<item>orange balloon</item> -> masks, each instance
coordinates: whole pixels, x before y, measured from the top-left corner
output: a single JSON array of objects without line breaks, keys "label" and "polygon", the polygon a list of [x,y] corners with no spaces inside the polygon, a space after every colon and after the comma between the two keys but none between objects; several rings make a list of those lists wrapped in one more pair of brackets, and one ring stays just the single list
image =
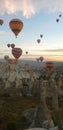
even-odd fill
[{"label": "orange balloon", "polygon": [[46,64],[46,68],[48,72],[49,70],[49,72],[53,70],[54,70],[54,63],[50,61],[47,61]]},{"label": "orange balloon", "polygon": [[19,34],[23,27],[23,23],[20,19],[16,18],[14,19],[12,19],[9,23],[9,25],[12,31],[15,35],[17,38],[18,33]]}]

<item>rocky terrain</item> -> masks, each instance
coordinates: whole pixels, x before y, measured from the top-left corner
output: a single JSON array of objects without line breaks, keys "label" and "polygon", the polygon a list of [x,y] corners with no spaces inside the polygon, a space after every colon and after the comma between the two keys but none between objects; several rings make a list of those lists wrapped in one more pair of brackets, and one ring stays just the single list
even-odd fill
[{"label": "rocky terrain", "polygon": [[[56,68],[51,72],[47,72],[45,66],[40,67],[28,64],[29,63],[24,64],[23,62],[16,64],[10,64],[6,62],[0,62],[0,96],[1,98],[0,103],[1,101],[0,108],[1,106],[0,110],[4,109],[3,108],[3,102],[5,102],[5,99],[2,99],[2,97],[8,97],[7,101],[8,100],[10,100],[10,97],[24,97],[26,99],[25,97],[28,97],[28,101],[31,96],[32,100],[34,97],[37,97],[39,101],[38,106],[37,104],[36,108],[29,110],[26,109],[25,112],[24,111],[22,115],[29,123],[29,127],[30,129],[37,128],[42,128],[52,130],[52,129],[61,130],[63,127],[63,119],[61,115],[60,119],[59,117],[60,114],[57,115],[58,112],[59,114],[62,110],[63,106],[63,73],[62,69],[59,69],[62,67],[58,67]],[[56,114],[56,118],[57,118],[58,115],[58,121],[56,120],[55,119],[54,113],[56,113]],[[22,129],[24,130],[24,125]],[[59,122],[58,122],[59,120],[61,121]],[[19,130],[21,130],[20,128]],[[7,115],[6,116],[7,118]]]}]

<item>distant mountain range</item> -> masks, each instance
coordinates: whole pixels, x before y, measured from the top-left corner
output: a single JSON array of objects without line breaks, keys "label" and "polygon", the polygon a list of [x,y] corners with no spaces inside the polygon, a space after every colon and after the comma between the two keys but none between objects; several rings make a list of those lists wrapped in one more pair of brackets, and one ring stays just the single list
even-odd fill
[{"label": "distant mountain range", "polygon": [[[20,63],[24,64],[28,64],[32,66],[39,67],[44,67],[46,62],[47,61],[37,62],[39,61],[29,60],[23,60],[25,59],[21,60],[19,58],[18,64],[22,64]],[[53,61],[54,65],[55,66],[60,67],[58,66],[63,66],[63,62],[58,62],[60,61],[56,62],[58,61]],[[0,62],[6,62],[5,59],[0,59]]]}]

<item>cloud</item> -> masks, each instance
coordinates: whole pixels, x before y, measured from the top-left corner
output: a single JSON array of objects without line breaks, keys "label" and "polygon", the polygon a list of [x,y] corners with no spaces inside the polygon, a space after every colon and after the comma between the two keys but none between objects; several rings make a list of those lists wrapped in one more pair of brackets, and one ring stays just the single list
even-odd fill
[{"label": "cloud", "polygon": [[41,50],[43,49],[38,49],[34,51],[37,53],[34,53],[40,55],[45,56],[63,56],[63,49],[47,49]]},{"label": "cloud", "polygon": [[0,30],[0,35],[8,35],[8,32],[6,31]]},{"label": "cloud", "polygon": [[63,52],[63,49],[52,49],[48,50],[43,50],[41,51],[48,52]]},{"label": "cloud", "polygon": [[24,16],[27,18],[29,18],[33,15],[41,11],[44,12],[42,11],[49,12],[63,12],[63,0],[0,0],[0,15],[6,14],[4,13],[11,14],[21,12],[23,15]]},{"label": "cloud", "polygon": [[38,50],[40,49],[36,50],[33,51],[43,52],[63,52],[63,49],[44,49],[46,50],[42,49]]}]

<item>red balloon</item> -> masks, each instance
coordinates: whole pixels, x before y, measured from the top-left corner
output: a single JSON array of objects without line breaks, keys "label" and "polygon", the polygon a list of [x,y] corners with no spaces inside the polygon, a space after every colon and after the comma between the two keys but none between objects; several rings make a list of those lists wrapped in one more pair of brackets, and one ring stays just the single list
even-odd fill
[{"label": "red balloon", "polygon": [[12,51],[13,56],[17,59],[22,55],[22,49],[20,48],[13,48]]}]

